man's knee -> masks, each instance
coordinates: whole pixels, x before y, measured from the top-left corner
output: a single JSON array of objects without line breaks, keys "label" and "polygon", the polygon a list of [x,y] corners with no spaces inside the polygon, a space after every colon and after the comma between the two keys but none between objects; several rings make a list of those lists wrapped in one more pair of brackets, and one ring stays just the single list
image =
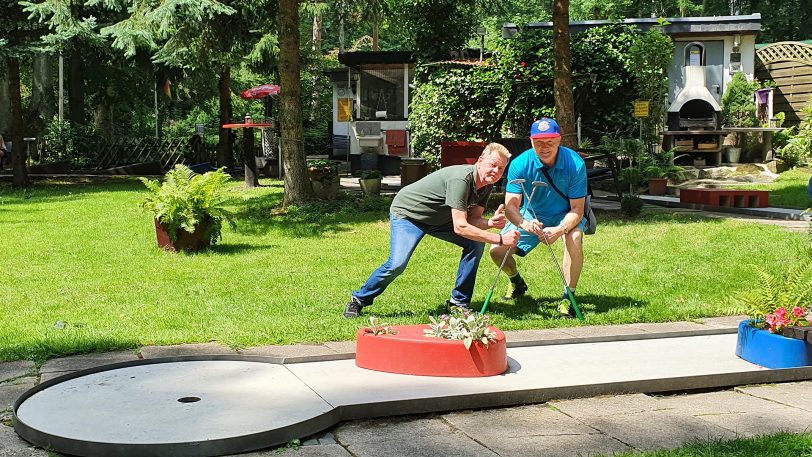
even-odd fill
[{"label": "man's knee", "polygon": [[583,238],[584,234],[579,227],[570,231],[570,232],[565,235],[565,241],[566,249],[570,252],[583,252]]}]

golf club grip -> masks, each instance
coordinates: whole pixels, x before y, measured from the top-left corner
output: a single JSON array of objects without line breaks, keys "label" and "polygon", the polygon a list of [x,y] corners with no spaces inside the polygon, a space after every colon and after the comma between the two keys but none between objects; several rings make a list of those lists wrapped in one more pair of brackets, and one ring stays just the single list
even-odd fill
[{"label": "golf club grip", "polygon": [[485,314],[486,311],[493,294],[493,287],[486,298],[482,308],[480,312],[480,314]]}]

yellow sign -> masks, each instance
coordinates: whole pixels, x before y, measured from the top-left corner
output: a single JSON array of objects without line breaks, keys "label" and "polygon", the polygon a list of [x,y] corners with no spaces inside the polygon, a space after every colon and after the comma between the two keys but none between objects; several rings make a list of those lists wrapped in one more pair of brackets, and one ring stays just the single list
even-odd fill
[{"label": "yellow sign", "polygon": [[641,118],[649,117],[649,101],[646,100],[642,101],[634,101],[634,117]]},{"label": "yellow sign", "polygon": [[338,122],[345,122],[350,121],[352,112],[352,99],[348,98],[338,98]]}]

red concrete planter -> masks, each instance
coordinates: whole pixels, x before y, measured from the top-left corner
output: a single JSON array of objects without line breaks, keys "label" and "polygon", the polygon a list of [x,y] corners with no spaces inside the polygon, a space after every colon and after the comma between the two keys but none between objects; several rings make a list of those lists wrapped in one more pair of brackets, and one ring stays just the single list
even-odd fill
[{"label": "red concrete planter", "polygon": [[209,246],[210,242],[210,234],[213,222],[211,219],[207,218],[197,225],[195,232],[190,233],[182,229],[178,231],[176,239],[174,242],[170,238],[167,225],[160,222],[156,219],[155,222],[157,242],[160,248],[171,251],[178,251],[182,250],[192,252],[198,251]]},{"label": "red concrete planter", "polygon": [[390,326],[397,334],[374,335],[363,328],[359,330],[357,337],[356,365],[371,370],[411,375],[453,377],[481,377],[498,375],[503,373],[508,369],[505,336],[501,330],[491,327],[496,334],[496,340],[486,347],[480,343],[473,344],[470,349],[466,349],[462,340],[450,340],[424,336],[423,329],[429,329],[429,325]]}]

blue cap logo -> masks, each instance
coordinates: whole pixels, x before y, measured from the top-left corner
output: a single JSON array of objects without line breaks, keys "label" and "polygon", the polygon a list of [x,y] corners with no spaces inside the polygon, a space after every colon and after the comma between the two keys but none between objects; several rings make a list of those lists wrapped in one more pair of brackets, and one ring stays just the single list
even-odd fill
[{"label": "blue cap logo", "polygon": [[550,118],[545,118],[535,121],[531,127],[530,138],[553,138],[560,137],[560,128],[556,121]]}]

